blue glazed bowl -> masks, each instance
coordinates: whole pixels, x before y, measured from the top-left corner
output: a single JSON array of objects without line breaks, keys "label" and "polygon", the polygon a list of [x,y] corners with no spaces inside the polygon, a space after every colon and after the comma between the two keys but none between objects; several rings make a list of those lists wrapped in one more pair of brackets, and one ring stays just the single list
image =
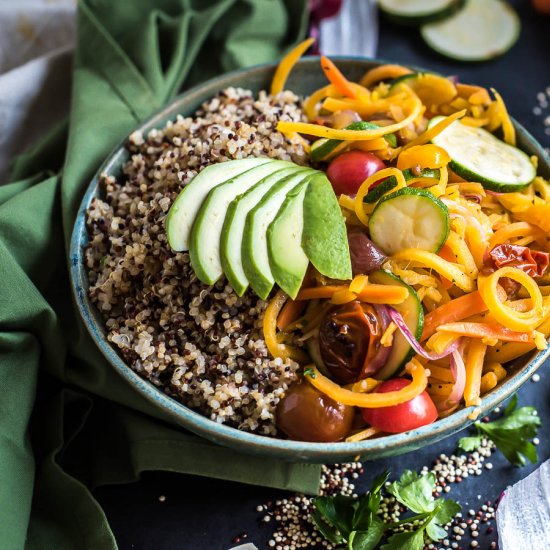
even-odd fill
[{"label": "blue glazed bowl", "polygon": [[[472,422],[469,418],[473,408],[465,408],[430,425],[404,433],[352,443],[310,443],[271,438],[244,432],[215,422],[191,410],[167,395],[132,370],[107,340],[103,321],[88,297],[88,282],[83,253],[88,241],[85,223],[85,213],[92,199],[98,195],[99,174],[103,173],[118,176],[129,155],[122,142],[110,155],[91,182],[84,196],[77,216],[71,241],[70,262],[71,280],[76,301],[85,324],[91,336],[112,367],[146,399],[160,409],[174,423],[210,440],[243,452],[292,460],[322,463],[338,462],[355,459],[370,460],[410,452],[458,432]],[[192,115],[200,105],[224,88],[231,86],[248,88],[256,92],[268,88],[276,65],[265,65],[233,72],[211,80],[184,93],[144,123],[139,128],[144,134],[154,128],[160,128],[177,115]],[[516,361],[511,368],[511,376],[483,397],[480,414],[486,414],[519,389],[545,361],[550,354],[550,348],[541,353],[534,352]],[[301,60],[294,69],[288,83],[288,88],[299,94],[306,95],[326,84],[317,57],[308,57]],[[518,146],[528,153],[539,156],[539,174],[550,178],[550,160],[540,145],[521,125],[515,123],[518,139]],[[351,80],[357,81],[367,70],[385,62],[358,58],[338,58],[338,65]]]}]

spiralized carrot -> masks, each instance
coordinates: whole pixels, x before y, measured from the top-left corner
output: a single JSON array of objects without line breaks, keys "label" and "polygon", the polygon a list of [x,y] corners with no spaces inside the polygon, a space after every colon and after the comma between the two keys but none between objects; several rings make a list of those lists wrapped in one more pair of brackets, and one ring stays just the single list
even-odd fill
[{"label": "spiralized carrot", "polygon": [[344,76],[333,62],[325,56],[321,56],[321,66],[326,77],[343,96],[354,99],[358,97],[357,91]]},{"label": "spiralized carrot", "polygon": [[316,40],[313,38],[308,38],[299,44],[294,48],[282,59],[277,68],[271,85],[271,95],[275,95],[283,90],[289,75],[294,66],[299,59]]},{"label": "spiralized carrot", "polygon": [[280,330],[284,330],[293,322],[299,318],[303,311],[305,306],[304,302],[299,302],[294,300],[288,299],[285,303],[277,319],[277,328]]},{"label": "spiralized carrot", "polygon": [[421,342],[425,340],[435,333],[438,326],[453,322],[459,321],[488,310],[478,290],[450,301],[426,315],[424,321],[424,326],[421,338]]},{"label": "spiralized carrot", "polygon": [[437,327],[437,331],[452,333],[459,336],[464,336],[476,339],[491,339],[512,342],[530,343],[534,341],[534,331],[526,332],[517,332],[496,324],[492,324],[476,322],[455,322],[441,325]]},{"label": "spiralized carrot", "polygon": [[466,406],[477,406],[481,404],[480,391],[481,379],[484,359],[487,347],[484,343],[478,340],[472,340],[469,345],[465,362],[466,372],[466,381],[464,393],[464,398]]}]

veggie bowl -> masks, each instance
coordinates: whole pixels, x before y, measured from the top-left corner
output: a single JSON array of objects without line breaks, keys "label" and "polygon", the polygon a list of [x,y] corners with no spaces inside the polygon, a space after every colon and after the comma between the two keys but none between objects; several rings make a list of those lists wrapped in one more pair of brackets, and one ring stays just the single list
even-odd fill
[{"label": "veggie bowl", "polygon": [[546,359],[548,259],[546,234],[549,162],[542,149],[520,125],[510,120],[499,94],[422,71],[370,60],[299,58],[299,48],[281,63],[234,72],[189,90],[135,131],[104,163],[83,198],[71,244],[71,274],[76,299],[89,332],[109,362],[133,387],[174,422],[208,439],[247,452],[315,462],[378,458],[411,451],[459,431],[513,394]]}]

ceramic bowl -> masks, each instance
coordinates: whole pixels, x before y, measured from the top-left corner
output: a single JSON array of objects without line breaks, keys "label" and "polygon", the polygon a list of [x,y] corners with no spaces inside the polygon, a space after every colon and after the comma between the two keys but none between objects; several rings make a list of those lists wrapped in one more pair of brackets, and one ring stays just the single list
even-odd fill
[{"label": "ceramic bowl", "polygon": [[[88,284],[83,253],[88,240],[85,224],[85,212],[92,199],[99,194],[98,181],[100,172],[119,176],[122,166],[129,157],[123,142],[108,157],[91,182],[83,198],[75,224],[71,242],[71,278],[75,297],[83,320],[93,339],[112,367],[146,399],[164,412],[175,424],[217,443],[243,452],[282,458],[286,460],[328,463],[354,459],[369,460],[410,452],[458,432],[472,422],[469,418],[473,408],[465,408],[430,425],[404,433],[352,443],[310,443],[271,438],[244,432],[215,422],[191,410],[170,397],[134,372],[124,361],[107,339],[103,321],[88,297]],[[208,81],[184,93],[137,128],[145,134],[151,129],[163,127],[167,121],[179,114],[191,116],[200,105],[223,89],[230,86],[242,87],[256,91],[268,89],[276,65],[271,64],[236,71]],[[483,397],[481,408],[481,417],[519,389],[543,363],[550,354],[550,348],[543,352],[533,353],[516,361],[511,370],[512,375]],[[294,69],[288,82],[288,88],[299,94],[306,95],[326,84],[317,57],[309,57],[301,60]],[[550,178],[550,160],[536,140],[520,125],[515,122],[519,147],[529,154],[536,154],[540,159],[539,174]],[[357,81],[369,69],[384,62],[357,58],[337,58],[338,65],[352,81]]]}]

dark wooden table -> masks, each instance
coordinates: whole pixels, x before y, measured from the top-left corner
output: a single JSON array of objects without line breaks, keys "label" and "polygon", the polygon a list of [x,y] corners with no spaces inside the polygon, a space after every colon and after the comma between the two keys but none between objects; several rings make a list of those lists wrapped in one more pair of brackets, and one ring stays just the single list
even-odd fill
[{"label": "dark wooden table", "polygon": [[[280,491],[178,474],[152,472],[143,475],[141,482],[128,485],[101,487],[95,494],[105,511],[121,549],[194,550],[224,550],[232,546],[232,539],[243,532],[261,549],[266,548],[271,533],[269,524],[262,524],[255,506],[283,495]],[[442,58],[425,46],[415,29],[404,29],[382,21],[379,51],[380,58],[396,62],[416,64],[445,74],[456,74],[462,81],[495,87],[503,96],[511,113],[546,147],[550,146],[550,136],[545,133],[544,117],[550,115],[550,109],[546,108],[546,114],[536,116],[532,110],[540,103],[536,96],[550,87],[550,17],[537,16],[526,1],[515,1],[515,5],[522,19],[523,27],[519,43],[503,57],[486,63],[464,64]],[[511,467],[498,452],[490,458],[494,468],[479,477],[471,477],[454,486],[447,496],[460,502],[465,510],[478,507],[481,501],[496,499],[505,488],[526,476],[535,466],[520,468]],[[451,454],[456,450],[456,442],[464,433],[447,439],[434,446],[404,456],[365,464],[365,472],[357,486],[366,488],[375,474],[388,467],[396,477],[406,468],[419,470],[424,465],[430,466],[440,453]],[[528,382],[519,392],[520,404],[536,406],[544,423],[540,433],[539,457],[541,462],[550,458],[550,375],[545,371],[550,367],[547,363],[539,371],[541,379],[538,383]],[[496,530],[488,535],[486,527],[480,531],[479,548],[486,549],[496,538]],[[465,536],[461,542],[462,548],[469,548],[469,539]]]}]

